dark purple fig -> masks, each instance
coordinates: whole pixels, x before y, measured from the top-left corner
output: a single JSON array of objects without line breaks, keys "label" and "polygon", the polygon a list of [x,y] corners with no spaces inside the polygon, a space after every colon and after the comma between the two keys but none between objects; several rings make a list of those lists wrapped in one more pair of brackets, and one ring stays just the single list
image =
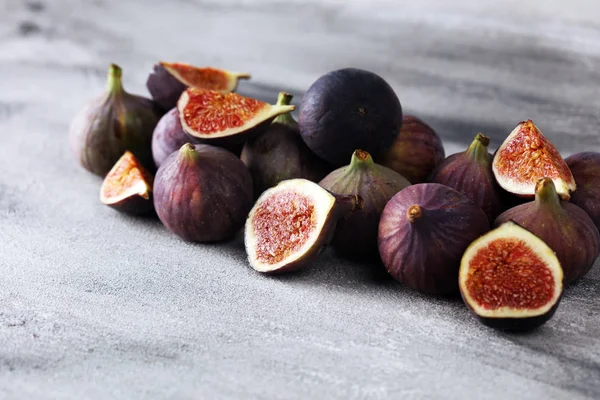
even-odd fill
[{"label": "dark purple fig", "polygon": [[283,181],[264,192],[259,198],[250,212],[245,227],[245,245],[250,265],[257,271],[265,273],[276,273],[294,270],[307,266],[316,258],[322,249],[331,239],[335,229],[336,222],[341,218],[362,207],[362,198],[358,196],[341,196],[332,194],[315,183],[304,179],[292,179]]},{"label": "dark purple fig", "polygon": [[170,154],[179,149],[185,144],[193,141],[183,130],[180,121],[178,110],[173,108],[161,118],[153,132],[152,141],[152,151],[153,157],[156,167],[160,167],[162,163]]},{"label": "dark purple fig", "polygon": [[[389,150],[381,157],[380,163],[385,166],[389,167],[408,179],[413,184],[425,182],[431,173],[445,159],[445,153],[441,138],[438,135],[431,127],[417,117],[405,115],[402,119],[402,126],[399,134]],[[380,160],[376,157],[376,161]]]},{"label": "dark purple fig", "polygon": [[332,242],[332,246],[339,254],[352,259],[360,259],[379,260],[377,239],[379,222],[383,210],[388,201],[397,193],[404,188],[410,185],[409,181],[394,171],[375,163],[368,152],[361,150],[356,150],[353,154],[349,165],[333,171],[318,184],[328,190],[339,195],[360,195],[364,201],[363,208],[339,220]]},{"label": "dark purple fig", "polygon": [[475,202],[486,214],[491,224],[504,209],[500,195],[500,190],[492,171],[492,162],[493,156],[487,151],[490,139],[479,132],[466,151],[454,154],[442,162],[429,178],[430,182],[439,183],[450,187],[465,195]]},{"label": "dark purple fig", "polygon": [[551,178],[542,178],[536,183],[535,192],[535,201],[517,206],[501,214],[494,223],[495,227],[507,221],[514,221],[540,238],[554,250],[560,262],[564,272],[564,283],[569,284],[583,277],[591,268],[596,259],[600,254],[600,233],[586,212],[577,206],[566,201],[561,201]]},{"label": "dark purple fig", "polygon": [[[316,182],[323,178],[332,168],[309,149],[303,141],[299,133],[298,124],[288,112],[278,116],[266,130],[255,137],[248,140],[243,147],[240,158],[247,166],[253,179],[255,196],[259,196],[262,192],[283,180],[298,178],[303,178]],[[280,92],[278,98],[277,105],[289,105],[292,98],[291,94]]]},{"label": "dark purple fig", "polygon": [[89,171],[104,177],[126,150],[131,151],[147,169],[154,170],[151,148],[152,133],[159,119],[152,102],[148,99],[127,93],[123,88],[121,80],[122,69],[113,63],[109,68],[107,86],[107,92],[93,100],[83,109],[76,116],[71,124],[69,133],[71,150],[83,167]]},{"label": "dark purple fig", "polygon": [[187,86],[172,75],[159,63],[158,63],[153,66],[153,70],[149,75],[147,79],[146,85],[155,103],[164,111],[166,111],[176,107],[177,102],[181,94],[187,87]]},{"label": "dark purple fig", "polygon": [[571,171],[577,184],[577,190],[571,194],[571,202],[584,210],[590,217],[600,231],[600,153],[596,152],[583,152],[572,155],[565,160]]},{"label": "dark purple fig", "polygon": [[147,171],[130,151],[126,151],[123,155],[105,177],[100,190],[100,201],[104,204],[126,214],[135,215],[145,214],[153,209],[152,189],[153,185],[153,176]]},{"label": "dark purple fig", "polygon": [[558,259],[550,247],[539,238],[519,225],[509,221],[475,240],[466,250],[462,259],[459,274],[459,286],[462,297],[466,305],[485,325],[499,329],[514,331],[531,330],[547,322],[554,314],[560,301],[563,289],[563,271]]},{"label": "dark purple fig", "polygon": [[399,134],[402,123],[402,110],[400,102],[390,85],[382,78],[373,72],[352,68],[345,68],[327,73],[313,83],[303,97],[299,112],[299,124],[302,137],[310,149],[323,159],[335,166],[345,166],[355,149],[362,149],[370,153],[375,159],[386,152]]},{"label": "dark purple fig", "polygon": [[162,163],[156,175],[154,185],[154,204],[158,217],[167,228],[185,240],[197,242],[214,242],[228,239],[241,229],[253,202],[252,181],[249,173],[241,160],[227,150],[208,145],[187,143],[180,150],[173,153]]},{"label": "dark purple fig", "polygon": [[395,195],[384,208],[379,225],[378,242],[380,255],[384,265],[391,275],[411,289],[430,294],[452,294],[458,292],[458,272],[462,255],[471,242],[489,230],[489,222],[485,213],[466,196],[444,185],[433,183],[425,183],[407,187]]}]

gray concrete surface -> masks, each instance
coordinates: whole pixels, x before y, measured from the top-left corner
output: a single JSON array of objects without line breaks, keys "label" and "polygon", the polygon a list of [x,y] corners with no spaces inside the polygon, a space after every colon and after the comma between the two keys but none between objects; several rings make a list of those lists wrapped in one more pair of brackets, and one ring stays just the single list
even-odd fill
[{"label": "gray concrete surface", "polygon": [[396,2],[380,0],[366,2],[324,1],[250,1],[0,0],[0,399],[302,399],[374,399],[378,398],[469,399],[600,399],[600,266],[567,292],[555,318],[539,330],[526,335],[510,335],[487,329],[474,320],[459,300],[432,298],[416,294],[365,266],[339,260],[329,251],[304,273],[272,278],[261,276],[248,268],[241,239],[218,245],[187,244],[167,232],[156,220],[124,217],[98,203],[99,180],[77,166],[67,148],[67,124],[85,101],[102,91],[107,63],[117,62],[124,68],[126,88],[145,95],[144,80],[155,59],[178,60],[252,72],[254,79],[242,85],[241,92],[272,101],[280,89],[299,94],[322,73],[340,66],[356,66],[380,72],[395,87],[406,110],[424,117],[443,135],[448,153],[462,149],[478,130],[492,136],[494,148],[520,119],[532,118],[565,154],[588,149],[600,150],[600,7],[596,1],[453,1]]}]

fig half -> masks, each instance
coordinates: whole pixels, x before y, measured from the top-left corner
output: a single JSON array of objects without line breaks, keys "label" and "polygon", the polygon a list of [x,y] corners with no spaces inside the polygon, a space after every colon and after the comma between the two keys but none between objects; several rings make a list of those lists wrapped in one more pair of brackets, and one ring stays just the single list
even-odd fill
[{"label": "fig half", "polygon": [[565,159],[577,183],[577,190],[572,195],[570,201],[584,210],[590,217],[600,231],[600,153],[596,152],[580,152]]},{"label": "fig half", "polygon": [[445,152],[441,138],[430,126],[420,119],[414,116],[408,115],[404,115],[402,119],[402,126],[399,134],[390,148],[380,160],[376,158],[381,164],[394,170],[406,178],[413,184],[421,183],[425,182],[430,175],[444,160],[445,156]]},{"label": "fig half", "polygon": [[363,208],[339,220],[332,241],[333,248],[341,255],[352,259],[379,260],[377,240],[379,221],[384,208],[388,201],[401,190],[410,185],[409,181],[395,171],[375,163],[369,153],[359,149],[354,152],[348,166],[342,167],[332,172],[319,182],[319,185],[330,191],[339,195],[360,195],[364,201]]},{"label": "fig half", "polygon": [[563,273],[559,260],[549,246],[538,237],[517,224],[509,221],[479,238],[470,245],[462,257],[459,275],[459,285],[462,298],[471,311],[486,325],[495,328],[514,331],[530,330],[543,324],[553,316],[561,298],[563,287]]},{"label": "fig half", "polygon": [[492,172],[492,162],[493,156],[488,152],[489,138],[479,132],[466,151],[452,155],[443,161],[430,177],[429,181],[446,185],[465,195],[475,202],[487,215],[491,224],[503,210],[500,190]]},{"label": "fig half", "polygon": [[511,220],[519,224],[543,240],[556,254],[561,264],[564,274],[565,284],[571,283],[583,277],[591,268],[600,253],[600,233],[586,212],[577,206],[569,202],[559,200],[552,178],[542,178],[536,183],[535,200],[512,208],[498,216],[494,224],[498,226],[503,223]]},{"label": "fig half", "polygon": [[305,179],[286,180],[267,190],[261,195],[248,215],[245,228],[245,246],[251,268],[264,273],[276,273],[294,270],[304,267],[314,260],[324,246],[330,241],[337,222],[340,218],[362,207],[362,198],[358,196],[336,196],[312,182]]},{"label": "fig half", "polygon": [[[251,138],[245,143],[240,156],[241,160],[246,164],[253,178],[255,196],[259,196],[265,190],[284,180],[298,178],[303,178],[316,182],[324,177],[332,170],[331,166],[312,152],[303,141],[300,135],[298,125],[290,113],[285,113],[276,117],[266,129],[255,137]],[[289,105],[292,99],[292,94],[282,92],[278,94],[277,106]]]},{"label": "fig half", "polygon": [[152,195],[153,177],[141,164],[134,155],[130,151],[126,151],[106,176],[102,184],[100,191],[100,201],[104,204],[124,213],[132,215],[138,215],[151,211],[153,207]]},{"label": "fig half", "polygon": [[499,185],[507,191],[522,197],[534,198],[536,183],[540,178],[548,177],[553,180],[557,192],[563,200],[570,199],[570,192],[576,190],[576,183],[568,166],[556,148],[542,133],[530,119],[518,124],[516,128],[512,131],[495,153],[493,161],[493,171]]},{"label": "fig half", "polygon": [[185,63],[178,63],[160,62],[155,65],[152,73],[148,76],[147,83],[147,87],[153,99],[162,109],[166,111],[176,107],[177,102],[183,91],[188,87],[193,87],[220,91],[225,92],[230,92],[235,90],[240,79],[249,79],[250,75],[246,73],[238,73],[210,67],[198,67]]},{"label": "fig half", "polygon": [[488,218],[481,208],[464,195],[444,185],[433,183],[424,183],[407,187],[396,194],[384,208],[379,225],[378,238],[379,252],[384,265],[390,274],[411,289],[430,294],[452,294],[458,292],[458,272],[462,255],[471,242],[489,230]]},{"label": "fig half", "polygon": [[295,110],[295,105],[273,105],[234,93],[222,93],[218,91],[189,88],[182,93],[177,106],[180,116],[180,122],[185,132],[192,137],[207,143],[213,143],[221,145],[240,143],[258,133],[272,122],[276,116]]}]

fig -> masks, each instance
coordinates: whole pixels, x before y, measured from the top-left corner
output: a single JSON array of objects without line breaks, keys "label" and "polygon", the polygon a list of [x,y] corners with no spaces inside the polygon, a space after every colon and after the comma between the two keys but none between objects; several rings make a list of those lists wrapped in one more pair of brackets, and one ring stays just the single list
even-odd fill
[{"label": "fig", "polygon": [[492,170],[492,162],[493,156],[488,152],[489,138],[479,132],[466,151],[454,154],[445,159],[431,175],[428,181],[445,185],[450,187],[465,195],[475,202],[486,214],[491,224],[503,210],[500,189],[494,177]]},{"label": "fig", "polygon": [[121,79],[122,69],[113,63],[109,68],[106,93],[94,99],[76,115],[70,127],[69,134],[71,150],[80,163],[86,170],[104,177],[126,150],[130,150],[147,169],[154,170],[151,148],[152,133],[159,119],[159,116],[151,100],[127,93],[123,88]]},{"label": "fig", "polygon": [[572,155],[565,160],[571,171],[577,183],[577,190],[571,196],[570,201],[584,210],[590,217],[600,231],[600,153],[596,152],[583,152]]},{"label": "fig", "polygon": [[249,263],[254,270],[265,273],[276,273],[294,270],[307,266],[315,259],[325,245],[329,243],[335,229],[336,222],[342,217],[362,207],[362,198],[358,196],[341,196],[330,193],[315,183],[305,179],[298,178],[283,181],[261,194],[248,216],[245,227],[245,246]]},{"label": "fig", "polygon": [[162,163],[170,154],[179,149],[185,144],[193,141],[183,130],[180,121],[179,113],[177,108],[173,108],[162,117],[159,121],[153,132],[151,145],[153,158],[156,167],[160,167]]},{"label": "fig", "polygon": [[518,123],[516,128],[512,131],[495,153],[492,166],[494,175],[499,185],[504,189],[509,192],[522,197],[531,198],[535,196],[536,181],[541,178],[548,177],[553,180],[557,192],[563,200],[569,200],[570,192],[576,190],[576,183],[568,166],[556,148],[543,134],[531,120]]},{"label": "fig", "polygon": [[295,110],[295,105],[273,105],[234,93],[222,93],[217,91],[192,88],[188,88],[182,94],[177,105],[180,115],[180,122],[185,132],[191,137],[209,144],[224,146],[242,143],[246,140],[259,133],[269,125],[276,116]]},{"label": "fig", "polygon": [[105,177],[100,190],[100,201],[104,204],[126,214],[135,215],[143,214],[152,210],[153,206],[152,194],[153,178],[149,171],[144,168],[134,155],[130,151],[126,151],[117,162]]},{"label": "fig", "polygon": [[489,222],[485,213],[469,198],[453,189],[437,183],[421,183],[404,188],[388,202],[382,213],[378,231],[378,247],[383,264],[391,275],[411,289],[428,294],[453,294],[458,292],[458,272],[462,255],[471,242],[489,230]]},{"label": "fig", "polygon": [[381,77],[373,72],[352,68],[346,68],[329,72],[316,80],[310,87],[302,99],[299,111],[299,120],[300,132],[307,146],[320,157],[337,167],[345,165],[355,149],[363,149],[376,158],[386,152],[393,144],[400,131],[402,123],[402,108],[399,100],[391,86]]},{"label": "fig", "polygon": [[559,261],[549,246],[537,236],[515,223],[508,221],[474,241],[465,252],[460,264],[459,279],[460,292],[465,303],[475,316],[486,325],[494,328],[513,331],[523,331],[533,329],[547,322],[554,314],[560,301],[563,289],[563,272]]},{"label": "fig", "polygon": [[[309,149],[303,141],[299,133],[298,124],[289,113],[278,115],[264,132],[246,142],[241,153],[241,159],[247,166],[253,179],[255,196],[259,196],[262,192],[283,180],[298,178],[303,178],[316,182],[323,178],[332,168]],[[278,97],[277,106],[290,105],[292,95],[281,91]]]},{"label": "fig", "polygon": [[188,87],[195,87],[203,89],[208,89],[226,92],[231,92],[235,90],[240,79],[249,79],[250,75],[246,73],[237,73],[225,70],[208,67],[198,67],[183,63],[176,63],[160,62],[154,65],[153,72],[149,74],[146,85],[153,99],[159,107],[166,111],[176,107],[179,98],[184,90]]},{"label": "fig", "polygon": [[158,169],[154,183],[154,205],[159,219],[169,230],[187,241],[200,242],[213,242],[227,240],[243,227],[244,222],[253,202],[252,181],[247,168],[235,155],[224,149],[208,145],[186,143],[177,151],[168,156]]},{"label": "fig", "polygon": [[377,239],[379,222],[383,210],[388,201],[401,190],[410,185],[409,181],[394,171],[375,163],[369,153],[361,149],[354,151],[349,165],[333,171],[318,184],[328,190],[339,195],[358,195],[362,197],[364,202],[362,210],[354,212],[339,220],[332,241],[332,246],[339,254],[351,259],[379,260]]},{"label": "fig", "polygon": [[494,224],[496,226],[511,220],[517,223],[537,236],[550,246],[556,254],[564,272],[565,284],[572,283],[585,275],[591,268],[600,253],[600,233],[587,213],[577,206],[569,202],[560,200],[552,178],[543,178],[537,181],[535,189],[535,201],[526,203],[512,208],[498,216]]},{"label": "fig", "polygon": [[436,132],[428,125],[420,119],[414,116],[405,115],[402,119],[402,126],[398,136],[390,148],[381,158],[381,164],[394,170],[409,180],[413,184],[426,182],[429,175],[433,172],[435,168],[441,164],[445,157],[445,153],[442,141]]}]

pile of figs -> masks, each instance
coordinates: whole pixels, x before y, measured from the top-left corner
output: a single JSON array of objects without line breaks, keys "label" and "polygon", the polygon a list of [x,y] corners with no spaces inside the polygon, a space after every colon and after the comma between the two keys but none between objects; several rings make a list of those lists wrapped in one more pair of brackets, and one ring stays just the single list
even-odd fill
[{"label": "pile of figs", "polygon": [[563,287],[575,283],[588,273],[600,253],[600,153],[584,152],[564,158],[531,120],[520,122],[492,154],[488,137],[478,132],[466,150],[446,157],[440,136],[421,119],[404,113],[397,95],[389,84],[376,73],[353,68],[332,71],[318,78],[306,91],[299,106],[298,121],[292,117],[292,95],[281,91],[272,105],[234,92],[240,80],[251,78],[249,74],[187,64],[159,62],[148,76],[147,85],[152,99],[130,94],[123,89],[121,68],[113,64],[109,68],[106,92],[90,102],[74,119],[69,132],[71,150],[82,167],[104,179],[100,191],[100,202],[124,214],[155,214],[168,230],[186,241],[206,243],[227,241],[243,230],[249,265],[260,273],[281,273],[307,267],[330,244],[337,256],[359,261],[367,268],[383,269],[409,289],[430,295],[461,296],[468,308],[486,325],[507,330],[526,330],[542,325],[554,315],[563,293]]}]

